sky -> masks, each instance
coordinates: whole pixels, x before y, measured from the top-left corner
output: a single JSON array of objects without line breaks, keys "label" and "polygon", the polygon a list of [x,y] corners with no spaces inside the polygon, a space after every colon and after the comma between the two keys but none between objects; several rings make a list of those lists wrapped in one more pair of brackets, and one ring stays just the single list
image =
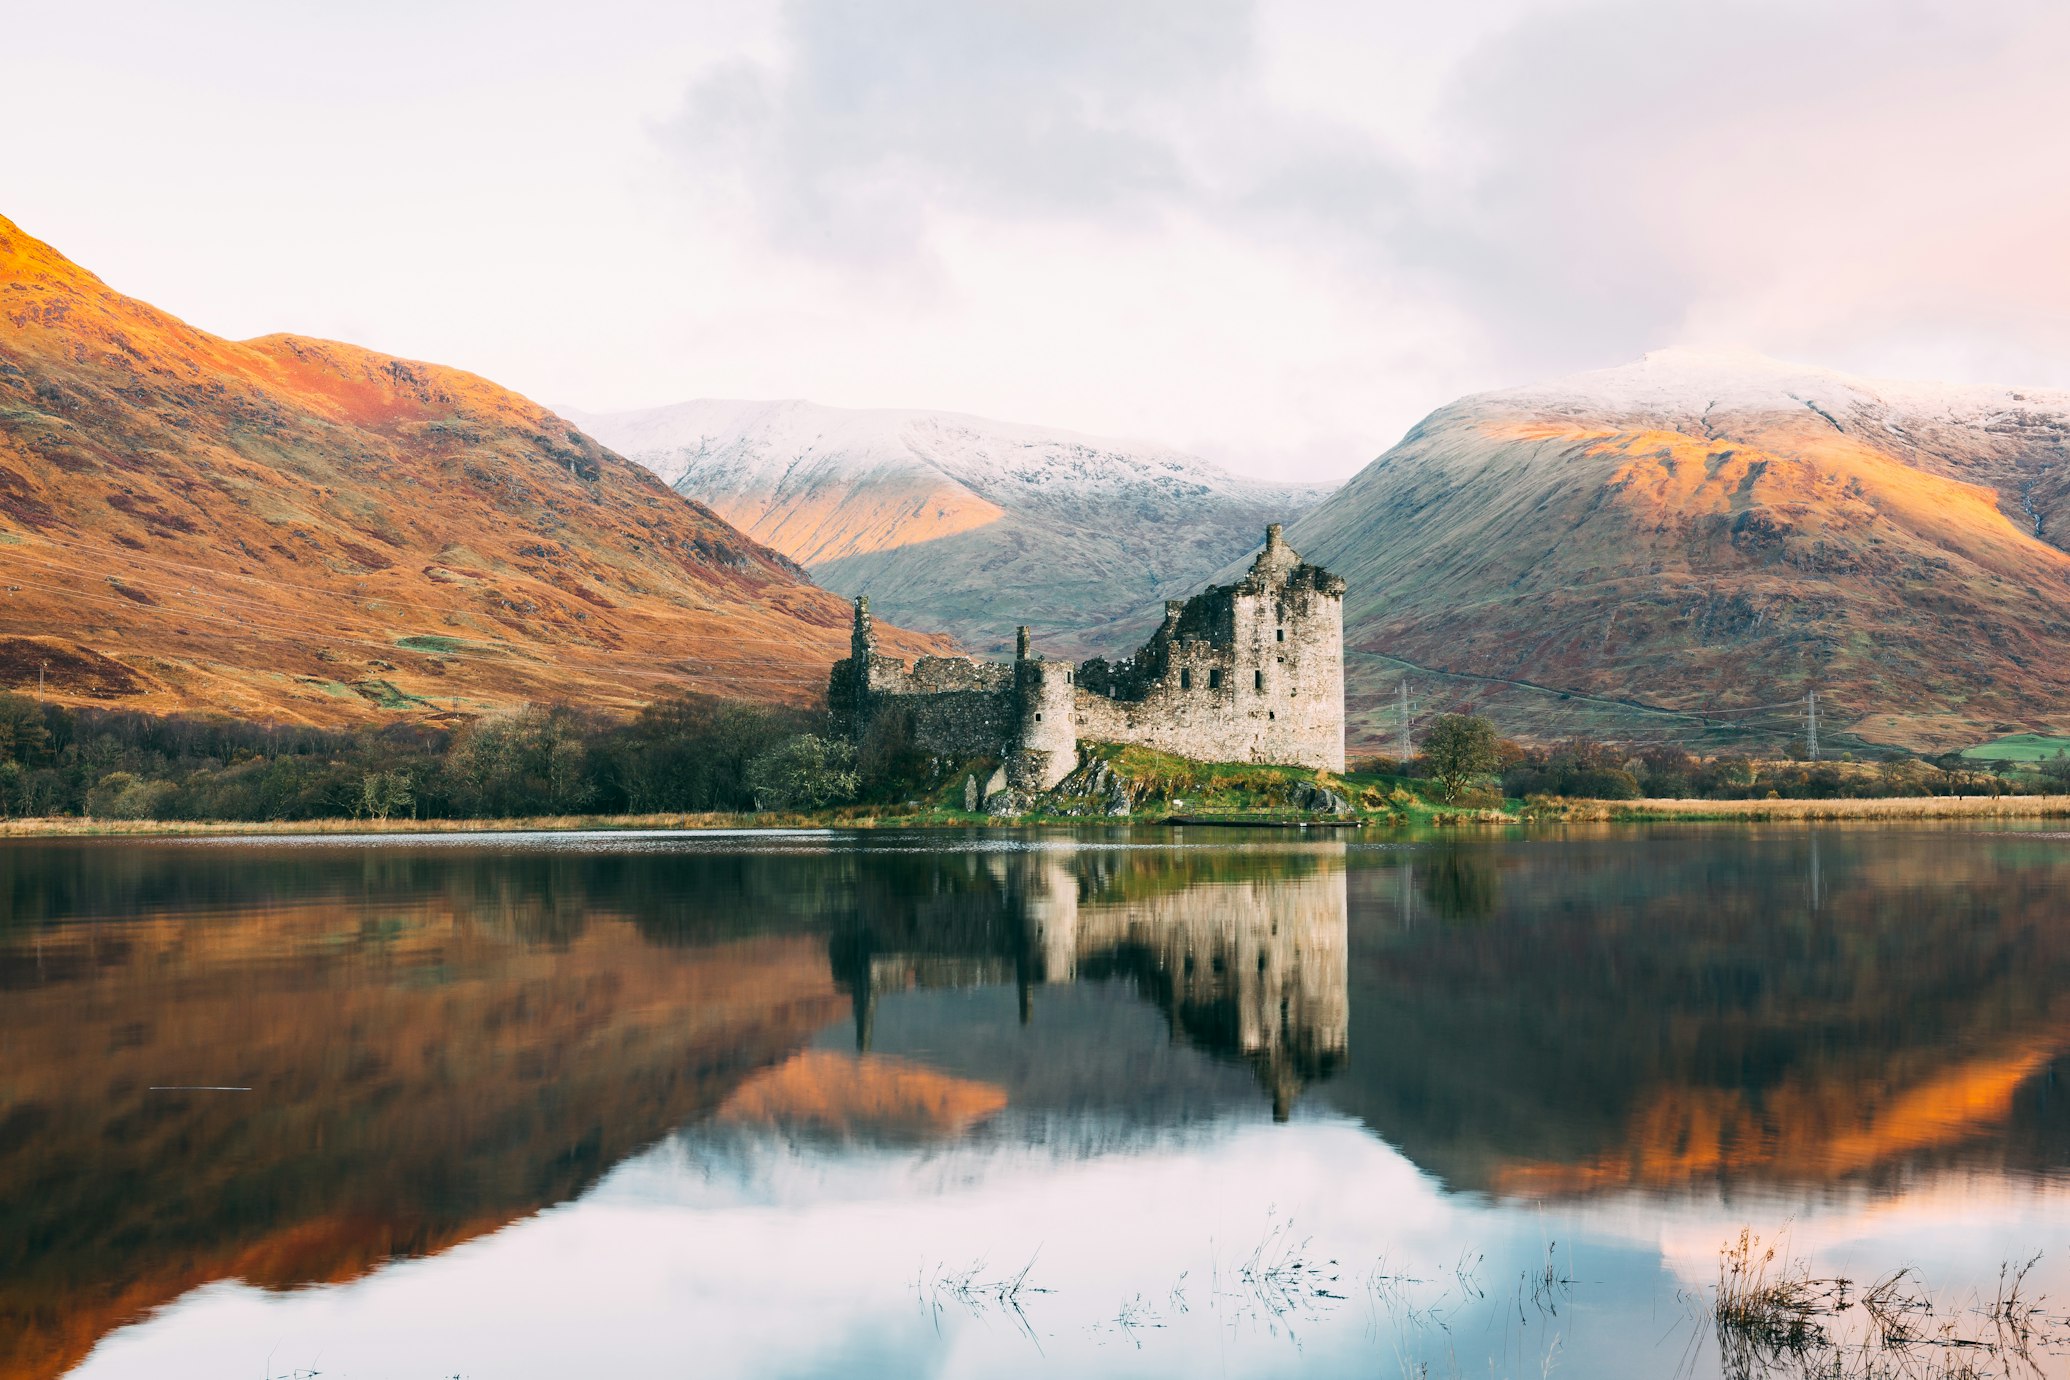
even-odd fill
[{"label": "sky", "polygon": [[795,0],[440,3],[435,0],[83,0],[19,2],[0,43],[0,212],[125,291],[232,338],[293,330],[470,369],[548,404],[607,411],[706,397],[801,397],[832,405],[937,408],[1169,443],[1262,478],[1322,482],[1347,476],[1458,395],[1619,364],[1666,345],[1746,350],[1867,374],[2070,388],[2070,7],[2057,0],[1290,0]]}]

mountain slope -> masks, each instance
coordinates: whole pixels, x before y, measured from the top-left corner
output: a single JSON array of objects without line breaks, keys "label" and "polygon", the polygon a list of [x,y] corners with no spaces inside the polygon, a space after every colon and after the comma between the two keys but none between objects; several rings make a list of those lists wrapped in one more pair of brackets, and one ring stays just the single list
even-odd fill
[{"label": "mountain slope", "polygon": [[[815,694],[847,641],[847,609],[794,566],[527,400],[467,373],[293,335],[230,343],[121,294],[0,218],[0,688],[45,685],[53,698],[156,710],[215,709],[307,722],[342,722],[386,712],[470,712],[517,701],[566,697],[597,706],[626,708],[673,684],[762,699],[803,700]],[[936,644],[900,634],[909,651]]]},{"label": "mountain slope", "polygon": [[[1755,358],[1660,351],[1632,365],[1535,387],[1468,397],[1432,415],[1289,532],[1290,542],[1347,578],[1348,692],[1368,740],[1376,739],[1399,671],[1374,653],[1439,670],[1678,710],[1729,709],[1790,701],[1816,688],[1828,719],[1867,740],[1923,748],[1969,744],[2009,725],[2044,728],[2070,723],[2062,688],[2070,674],[2070,558],[2054,542],[2070,525],[2070,394],[1919,384],[1881,384]],[[1572,707],[1559,696],[1454,680],[1449,699],[1493,698],[1510,729],[1544,735],[1565,729]],[[1699,720],[1640,714],[1620,727],[1652,736],[1696,737]],[[1781,741],[1792,721],[1770,716],[1765,736]]]},{"label": "mountain slope", "polygon": [[1014,626],[1027,623],[1053,654],[1121,650],[1157,620],[1162,599],[1190,594],[1220,565],[1257,547],[1265,523],[1291,518],[1316,503],[1322,491],[1241,481],[1202,460],[1160,447],[946,413],[835,409],[802,402],[698,401],[641,412],[593,414],[563,410],[598,439],[647,465],[675,488],[806,566],[820,583],[845,594],[868,593],[875,608],[908,625],[944,628],[972,647],[995,652],[1011,648]]}]

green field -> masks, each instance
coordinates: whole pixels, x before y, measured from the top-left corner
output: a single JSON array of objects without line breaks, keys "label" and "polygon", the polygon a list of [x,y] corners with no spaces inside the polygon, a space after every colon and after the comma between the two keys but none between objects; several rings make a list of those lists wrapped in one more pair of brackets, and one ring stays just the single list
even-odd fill
[{"label": "green field", "polygon": [[2052,758],[2060,751],[2070,752],[2070,738],[2033,734],[2014,734],[1966,749],[1961,754],[1965,759],[2011,762],[2036,762]]}]

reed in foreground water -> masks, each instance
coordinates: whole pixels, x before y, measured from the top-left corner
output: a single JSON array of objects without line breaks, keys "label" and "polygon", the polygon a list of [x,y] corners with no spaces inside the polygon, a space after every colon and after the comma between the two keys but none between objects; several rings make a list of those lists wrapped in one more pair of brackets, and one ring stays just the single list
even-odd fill
[{"label": "reed in foreground water", "polygon": [[1883,1275],[1857,1294],[1849,1278],[1814,1276],[1805,1261],[1789,1259],[1781,1242],[1766,1243],[1745,1229],[1722,1249],[1712,1310],[1723,1370],[1729,1380],[1758,1380],[1786,1376],[1820,1377],[1826,1380],[1988,1380],[2045,1373],[2036,1358],[2070,1345],[2070,1319],[2049,1316],[2042,1299],[2027,1292],[2028,1277],[2041,1256],[2001,1264],[1993,1297],[1966,1309],[1936,1301],[1910,1266]]}]

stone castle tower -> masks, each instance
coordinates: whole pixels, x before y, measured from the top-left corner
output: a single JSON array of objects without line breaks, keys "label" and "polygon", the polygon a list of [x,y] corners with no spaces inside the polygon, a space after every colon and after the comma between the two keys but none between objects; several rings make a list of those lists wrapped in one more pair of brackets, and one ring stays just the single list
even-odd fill
[{"label": "stone castle tower", "polygon": [[1167,602],[1164,623],[1134,655],[1117,661],[1052,662],[1032,653],[1028,628],[1019,629],[1015,659],[1010,665],[955,658],[923,657],[912,666],[877,652],[866,597],[857,598],[851,657],[832,668],[828,703],[840,728],[859,739],[876,715],[894,708],[911,715],[915,741],[944,756],[997,756],[1018,789],[1048,790],[1076,768],[1079,740],[1148,746],[1201,760],[1289,764],[1342,772],[1344,765],[1342,579],[1301,560],[1274,523],[1249,571],[1232,585],[1210,587],[1188,600]]}]

